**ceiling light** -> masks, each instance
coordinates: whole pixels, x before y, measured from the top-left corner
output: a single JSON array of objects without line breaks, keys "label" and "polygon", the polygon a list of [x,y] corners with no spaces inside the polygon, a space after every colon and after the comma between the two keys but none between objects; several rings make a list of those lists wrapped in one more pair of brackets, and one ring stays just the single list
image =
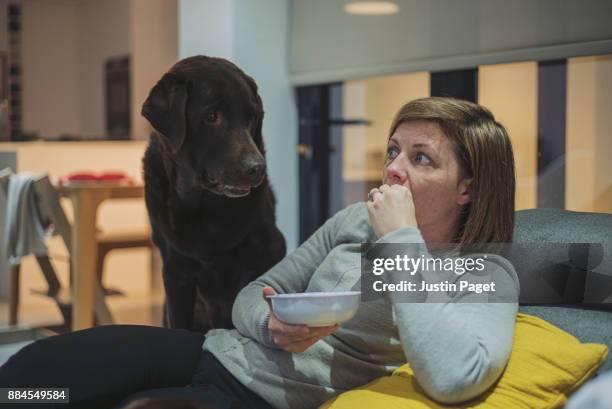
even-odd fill
[{"label": "ceiling light", "polygon": [[361,15],[385,15],[394,14],[399,12],[399,7],[396,3],[388,1],[354,1],[356,2],[351,2],[344,5],[344,11],[350,14]]}]

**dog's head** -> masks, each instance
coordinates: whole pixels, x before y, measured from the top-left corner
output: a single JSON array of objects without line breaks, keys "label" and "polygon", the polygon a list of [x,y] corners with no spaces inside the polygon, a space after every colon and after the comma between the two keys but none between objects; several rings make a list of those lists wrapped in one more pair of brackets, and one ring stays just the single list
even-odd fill
[{"label": "dog's head", "polygon": [[195,56],[180,61],[171,68],[152,89],[142,108],[142,114],[160,135],[164,148],[173,159],[179,171],[187,174],[200,187],[214,193],[231,197],[240,197],[248,195],[252,189],[262,183],[266,173],[262,133],[263,107],[254,80],[229,61],[218,58]]}]

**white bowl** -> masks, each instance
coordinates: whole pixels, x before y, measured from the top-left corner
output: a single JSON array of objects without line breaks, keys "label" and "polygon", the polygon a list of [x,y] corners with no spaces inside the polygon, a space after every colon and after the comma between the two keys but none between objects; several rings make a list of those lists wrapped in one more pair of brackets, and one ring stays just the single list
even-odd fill
[{"label": "white bowl", "polygon": [[281,321],[291,324],[301,324],[311,326],[327,326],[342,323],[349,320],[354,316],[358,309],[360,301],[360,291],[348,291],[346,292],[317,292],[301,293],[279,294],[268,296],[266,297],[271,299],[273,312]]}]

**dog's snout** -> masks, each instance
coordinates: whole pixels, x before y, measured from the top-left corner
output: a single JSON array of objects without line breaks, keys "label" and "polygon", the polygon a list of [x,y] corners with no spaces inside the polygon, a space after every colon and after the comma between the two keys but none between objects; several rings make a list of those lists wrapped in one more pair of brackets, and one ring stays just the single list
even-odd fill
[{"label": "dog's snout", "polygon": [[265,170],[265,163],[261,161],[257,160],[253,160],[249,161],[246,161],[245,166],[245,172],[252,183],[256,184],[260,182],[264,174]]}]

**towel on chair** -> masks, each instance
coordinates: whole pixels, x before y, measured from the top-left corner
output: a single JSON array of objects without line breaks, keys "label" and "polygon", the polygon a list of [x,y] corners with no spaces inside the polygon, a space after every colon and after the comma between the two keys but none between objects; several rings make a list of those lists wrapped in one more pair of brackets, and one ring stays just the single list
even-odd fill
[{"label": "towel on chair", "polygon": [[2,240],[6,247],[6,254],[10,264],[15,265],[20,263],[22,257],[29,254],[42,255],[47,255],[47,247],[45,241],[45,230],[42,225],[39,217],[33,183],[34,179],[32,174],[24,172],[10,176],[7,192],[5,215],[5,229]]}]

